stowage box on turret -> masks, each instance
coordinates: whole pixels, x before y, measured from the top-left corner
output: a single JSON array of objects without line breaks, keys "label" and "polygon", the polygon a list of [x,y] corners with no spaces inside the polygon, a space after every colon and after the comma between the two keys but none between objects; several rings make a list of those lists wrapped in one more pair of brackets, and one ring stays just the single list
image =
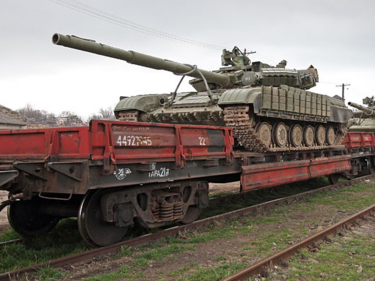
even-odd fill
[{"label": "stowage box on turret", "polygon": [[192,65],[182,64],[135,52],[122,50],[79,37],[54,34],[52,39],[55,44],[114,58],[127,61],[129,63],[160,70],[170,71],[177,75],[194,77],[189,83],[197,90],[193,92],[174,92],[170,94],[162,94],[133,96],[126,92],[127,98],[122,98],[115,108],[115,114],[118,120],[169,123],[198,124],[226,126],[233,127],[234,135],[239,145],[250,151],[256,152],[324,149],[341,145],[346,131],[346,124],[353,112],[346,107],[343,100],[307,91],[318,82],[318,70],[312,66],[304,70],[286,69],[286,61],[282,61],[275,67],[259,62],[251,62],[247,55],[236,47],[231,51],[223,50],[222,59],[223,67],[215,71],[202,70]]}]

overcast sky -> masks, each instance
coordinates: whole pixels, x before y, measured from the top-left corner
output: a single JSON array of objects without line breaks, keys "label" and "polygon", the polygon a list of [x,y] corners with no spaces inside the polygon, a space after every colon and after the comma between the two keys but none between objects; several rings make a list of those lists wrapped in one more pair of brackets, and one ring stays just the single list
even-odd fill
[{"label": "overcast sky", "polygon": [[[375,77],[375,1],[368,0],[346,1],[282,1],[220,0],[210,1],[196,0],[182,1],[176,0],[143,1],[110,0],[105,1],[93,0],[41,0],[37,1],[1,0],[0,13],[1,43],[0,48],[0,104],[15,110],[30,104],[34,107],[58,114],[62,111],[68,110],[85,117],[98,112],[100,108],[114,107],[120,96],[129,96],[153,93],[168,93],[174,90],[180,78],[170,73],[147,69],[120,61],[53,45],[51,39],[53,33],[72,34],[126,50],[132,50],[183,63],[196,64],[199,68],[213,70],[221,67],[221,48],[231,49],[235,46],[258,52],[250,59],[263,61],[274,65],[284,59],[288,61],[287,67],[301,69],[312,65],[318,69],[321,81],[312,91],[332,96],[341,94],[341,88],[335,86],[342,83],[352,84],[346,92],[346,101],[360,102],[364,97],[374,95],[373,84]],[[193,90],[186,80],[180,90]],[[200,43],[218,46],[212,48],[202,47]],[[132,28],[127,27],[126,21],[132,21]],[[91,13],[96,9],[96,17]],[[194,41],[199,43],[185,43]]]}]

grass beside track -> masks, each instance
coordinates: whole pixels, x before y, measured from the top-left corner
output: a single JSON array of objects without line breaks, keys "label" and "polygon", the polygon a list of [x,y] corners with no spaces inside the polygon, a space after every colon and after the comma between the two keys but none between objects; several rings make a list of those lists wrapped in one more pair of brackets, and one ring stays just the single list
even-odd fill
[{"label": "grass beside track", "polygon": [[[194,252],[205,244],[225,239],[230,240],[242,235],[257,235],[261,225],[274,223],[281,224],[287,220],[285,216],[287,205],[266,216],[250,216],[245,219],[237,220],[215,227],[211,227],[192,234],[187,234],[180,239],[171,238],[143,247],[135,249],[123,249],[117,259],[126,258],[129,262],[125,265],[120,266],[110,273],[96,277],[90,277],[86,280],[110,280],[127,279],[142,280],[144,276],[144,268],[149,268],[150,264],[160,261],[166,262],[171,261],[180,254]],[[76,228],[76,220],[71,219],[61,221],[51,235],[35,238],[27,244],[14,244],[6,246],[0,248],[0,272],[5,272],[86,250],[88,248],[82,240]],[[215,267],[205,268],[193,262],[169,272],[162,273],[157,277],[161,280],[168,279],[193,280],[218,280],[247,266],[248,258],[255,254],[259,256],[267,256],[270,250],[274,251],[287,246],[289,241],[295,241],[298,237],[290,237],[290,231],[286,229],[279,229],[264,233],[259,237],[241,245],[243,257],[235,258],[238,253],[229,253],[230,258],[226,255],[214,257]],[[233,203],[229,202],[212,206],[206,210],[202,217],[207,217],[217,213],[221,213],[270,200],[306,190],[323,186],[327,184],[325,180],[319,179],[308,183],[300,183],[273,190],[266,190],[253,196],[250,194]],[[338,200],[330,198],[326,200],[327,195],[315,195],[307,198],[305,203],[317,204],[343,201],[348,197],[347,191],[334,192],[332,196],[339,196]],[[56,279],[62,278],[63,272],[57,269],[46,268],[41,270],[37,279],[41,280]],[[11,230],[0,237],[3,241],[19,237]],[[353,201],[352,208],[358,208],[367,202]],[[305,207],[307,212],[312,212],[316,206]],[[307,235],[308,230],[301,230],[299,237]],[[298,211],[301,208],[298,203],[295,207]],[[319,203],[313,201],[316,196]],[[341,209],[343,204],[337,203]],[[352,195],[358,191],[352,191]]]},{"label": "grass beside track", "polygon": [[[169,238],[151,245],[134,249],[124,248],[117,258],[120,268],[113,267],[111,271],[94,277],[88,277],[82,280],[88,281],[105,280],[176,280],[184,281],[205,280],[219,280],[236,272],[311,235],[343,219],[360,210],[372,205],[375,201],[375,195],[374,184],[361,183],[335,192],[324,192],[307,197],[296,204],[279,206],[272,210],[266,215],[254,215],[239,219],[223,224],[203,229],[198,232],[186,234],[183,239]],[[345,244],[344,249],[329,249],[325,251],[325,245],[319,252],[323,261],[334,261],[325,266],[323,262],[314,269],[309,262],[302,262],[298,260],[291,266],[294,270],[291,274],[283,272],[261,279],[266,280],[339,280],[372,280],[375,261],[371,254],[374,248],[374,242],[368,243],[361,238],[355,237]],[[362,264],[362,272],[358,272],[358,267],[353,266],[349,271],[336,265],[336,259],[340,257],[342,250],[346,256],[349,251],[362,256],[363,260],[356,260],[356,264]],[[232,249],[228,248],[223,252],[218,254],[213,247],[220,248],[226,244],[237,245]],[[197,258],[203,253],[201,249],[209,249],[212,253],[207,260]],[[192,257],[182,264],[178,260],[183,260],[187,257]],[[313,253],[304,253],[308,258]],[[123,267],[126,260],[126,273]],[[312,259],[319,259],[315,255]]]}]

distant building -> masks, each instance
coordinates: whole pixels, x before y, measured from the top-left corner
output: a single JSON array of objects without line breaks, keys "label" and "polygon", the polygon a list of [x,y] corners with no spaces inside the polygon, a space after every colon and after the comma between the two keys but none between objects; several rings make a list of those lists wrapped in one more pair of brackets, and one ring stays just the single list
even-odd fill
[{"label": "distant building", "polygon": [[21,129],[26,128],[27,124],[27,122],[26,118],[17,112],[10,109],[6,107],[0,105],[0,130],[5,129]]}]

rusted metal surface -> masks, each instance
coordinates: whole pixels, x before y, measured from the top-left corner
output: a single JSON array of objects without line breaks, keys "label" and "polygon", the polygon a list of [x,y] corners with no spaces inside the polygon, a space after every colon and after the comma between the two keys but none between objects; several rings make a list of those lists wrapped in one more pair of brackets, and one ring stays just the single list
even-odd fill
[{"label": "rusted metal surface", "polygon": [[362,218],[367,216],[373,213],[375,209],[375,205],[370,207],[332,226],[327,229],[320,232],[290,247],[272,256],[261,261],[256,264],[222,280],[229,281],[246,280],[259,274],[265,271],[269,268],[282,262],[284,262],[301,249],[320,242],[324,240],[329,236],[333,236],[334,235],[346,226],[350,226],[358,223]]},{"label": "rusted metal surface", "polygon": [[350,150],[352,150],[356,148],[363,148],[361,149],[367,148],[371,148],[371,150],[373,150],[375,145],[375,137],[374,133],[368,132],[348,132],[344,140],[345,146]]},{"label": "rusted metal surface", "polygon": [[153,234],[148,234],[106,247],[98,248],[81,253],[61,258],[44,263],[6,273],[0,274],[0,281],[6,281],[18,276],[28,273],[36,272],[40,268],[44,266],[56,267],[61,267],[80,262],[88,261],[95,257],[106,255],[118,252],[123,245],[134,246],[144,245],[151,242],[156,241],[162,238],[179,234],[180,233],[192,231],[199,228],[210,225],[216,221],[224,221],[234,217],[238,217],[260,211],[287,202],[292,202],[295,200],[317,192],[330,190],[349,185],[356,182],[372,177],[372,175],[354,179],[347,182],[343,182],[313,190],[299,194],[283,198],[260,204],[223,214],[197,221],[187,225],[173,227]]},{"label": "rusted metal surface", "polygon": [[249,191],[255,189],[272,187],[278,185],[311,179],[312,178],[350,171],[351,167],[350,163],[351,155],[341,155],[343,156],[338,156],[319,158],[307,160],[302,160],[254,165],[242,166],[243,171],[241,178],[242,191]]},{"label": "rusted metal surface", "polygon": [[[207,126],[176,125],[93,120],[89,127],[57,128],[47,129],[0,131],[0,178],[1,188],[8,189],[5,185],[16,177],[21,190],[27,185],[27,194],[37,193],[84,194],[91,189],[177,180],[237,173],[241,173],[240,160],[233,164],[233,138],[231,129],[227,128]],[[31,178],[24,175],[32,175]]]}]

